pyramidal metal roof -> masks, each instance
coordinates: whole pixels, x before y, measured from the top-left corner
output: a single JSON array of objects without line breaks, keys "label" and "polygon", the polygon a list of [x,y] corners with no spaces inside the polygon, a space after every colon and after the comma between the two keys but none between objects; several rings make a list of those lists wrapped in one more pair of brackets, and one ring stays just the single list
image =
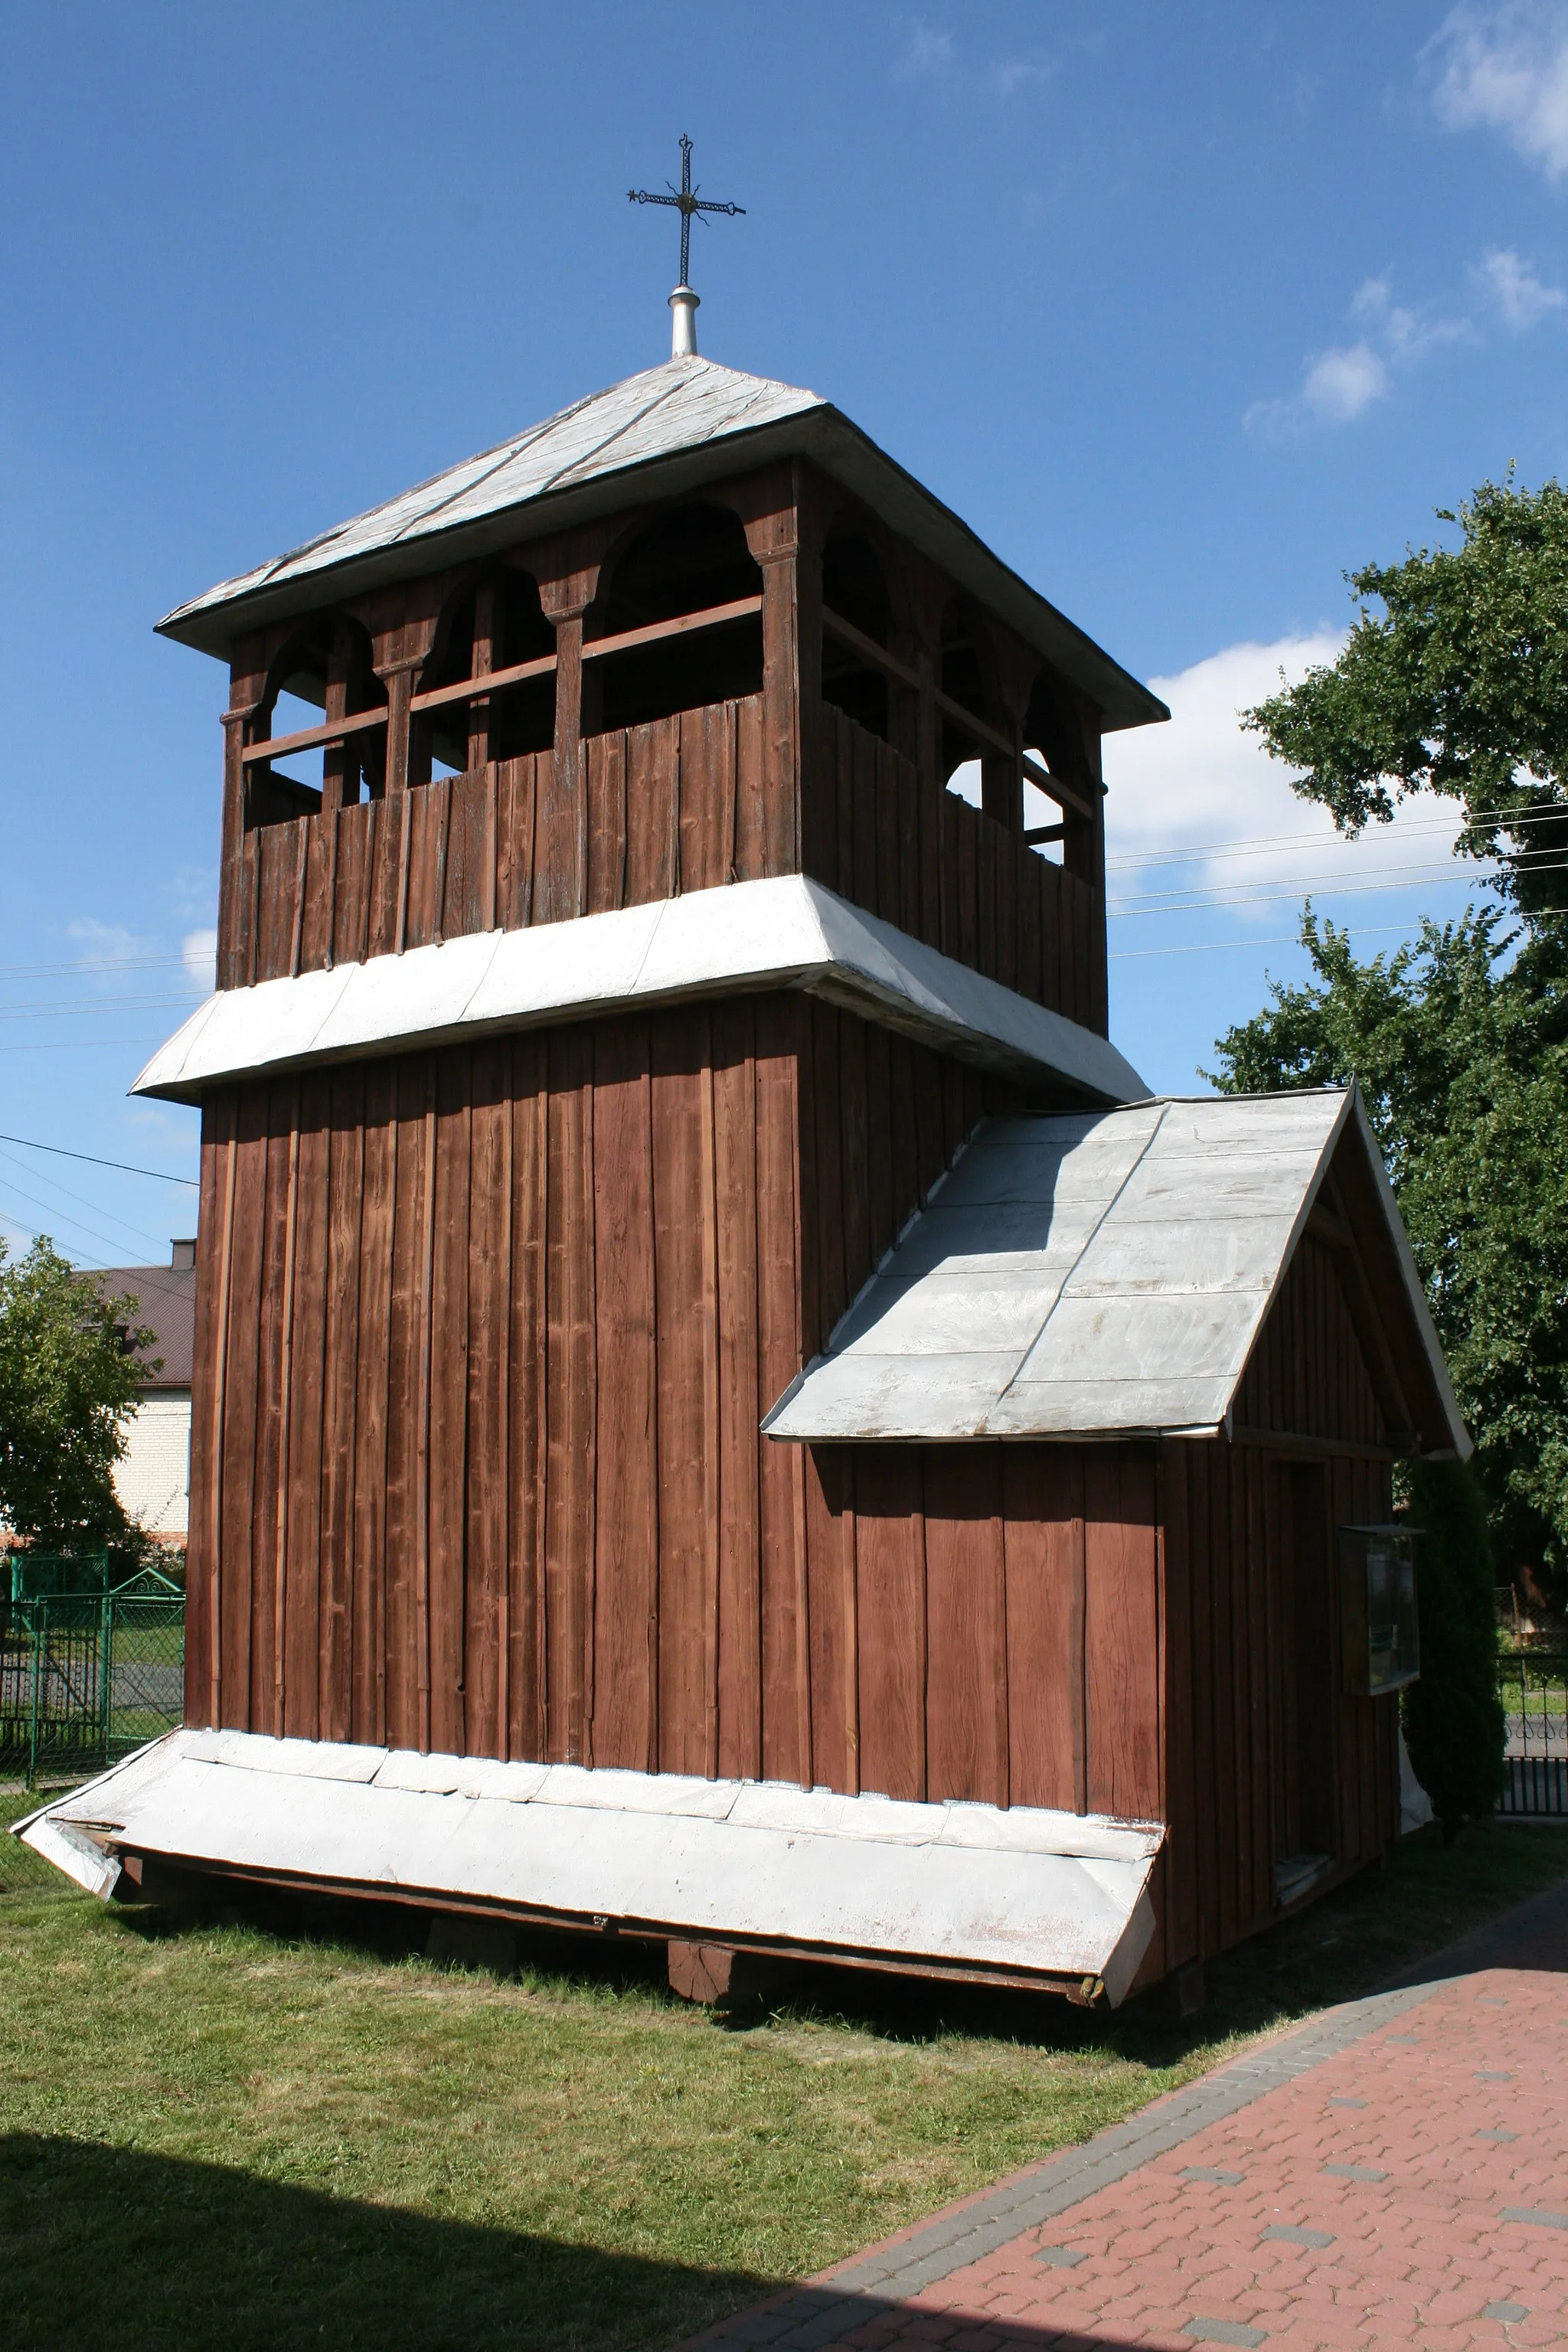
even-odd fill
[{"label": "pyramidal metal roof", "polygon": [[423,570],[476,559],[520,538],[574,525],[623,503],[682,495],[724,474],[784,456],[807,455],[1008,623],[1091,697],[1114,729],[1168,718],[1166,708],[990,551],[973,531],[829,403],[815,393],[691,356],[666,362],[581,400],[535,425],[175,608],[157,625],[161,633],[223,658],[238,635]]}]

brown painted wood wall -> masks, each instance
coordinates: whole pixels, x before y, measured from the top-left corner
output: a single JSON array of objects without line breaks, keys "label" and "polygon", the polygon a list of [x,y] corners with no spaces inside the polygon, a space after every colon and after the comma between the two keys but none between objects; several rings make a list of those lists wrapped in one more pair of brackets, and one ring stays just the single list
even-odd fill
[{"label": "brown painted wood wall", "polygon": [[726,884],[805,871],[876,915],[1034,1000],[1103,1032],[1106,1019],[1098,893],[1026,847],[1017,835],[946,791],[921,785],[913,764],[841,714],[824,709],[820,757],[804,780],[804,822],[764,788],[762,698],[753,697],[586,739],[582,839],[573,810],[555,808],[550,752],[504,761],[377,800],[256,828],[243,835],[234,883],[220,894],[219,985],[240,986],[472,933],[614,909]]},{"label": "brown painted wood wall", "polygon": [[757,1425],[982,1115],[985,1098],[976,1074],[793,994],[752,999],[380,1061],[215,1095],[205,1112],[187,1661],[187,1717],[262,1732],[810,1781],[844,1748],[838,1676],[847,1633],[825,1599],[813,1620],[821,1483],[804,1449],[769,1445]]},{"label": "brown painted wood wall", "polygon": [[1331,1254],[1308,1236],[1300,1243],[1238,1394],[1236,1420],[1293,1443],[1227,1444],[1219,1440],[1167,1443],[1160,1458],[1167,1671],[1167,1840],[1153,1890],[1161,1929],[1145,1976],[1221,1951],[1277,1916],[1274,1867],[1283,1858],[1279,1812],[1291,1768],[1292,1475],[1310,1462],[1320,1465],[1324,1483],[1322,1540],[1332,1662],[1331,1811],[1337,1824],[1336,1878],[1378,1857],[1398,1829],[1397,1702],[1352,1696],[1339,1667],[1338,1527],[1387,1522],[1392,1510],[1392,1469],[1374,1391]]},{"label": "brown painted wood wall", "polygon": [[953,1444],[821,1447],[814,1455],[818,1516],[810,1526],[815,1684],[837,1700],[823,1709],[825,1727],[843,1726],[837,1748],[817,1748],[818,1772],[835,1786],[930,1801],[951,1798],[1158,1819],[1162,1812],[1159,1588],[1154,1454],[1151,1446]]}]

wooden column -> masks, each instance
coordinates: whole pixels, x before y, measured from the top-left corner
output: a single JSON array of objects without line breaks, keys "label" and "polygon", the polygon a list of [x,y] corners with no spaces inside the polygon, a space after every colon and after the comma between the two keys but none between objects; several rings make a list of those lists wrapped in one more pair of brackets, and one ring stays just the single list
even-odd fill
[{"label": "wooden column", "polygon": [[820,495],[810,469],[797,461],[754,511],[743,514],[748,547],[763,572],[764,872],[768,877],[821,868],[811,849],[813,784],[820,761],[822,613]]},{"label": "wooden column", "polygon": [[[345,788],[352,762],[355,783],[352,797],[357,801],[359,763],[357,744],[352,750],[347,740],[328,744],[323,750],[321,814],[335,816],[350,796]],[[348,715],[349,683],[353,647],[352,632],[341,623],[335,628],[329,658],[324,719],[329,725]]]},{"label": "wooden column", "polygon": [[414,689],[414,674],[421,661],[405,658],[385,666],[377,665],[377,673],[386,689],[388,699],[385,793],[389,800],[405,792],[410,782],[411,701]]},{"label": "wooden column", "polygon": [[1034,678],[1039,666],[1038,654],[998,632],[994,649],[998,691],[1005,727],[1013,737],[1014,748],[1011,756],[987,751],[983,759],[983,808],[1016,835],[1024,830],[1022,760],[1025,749],[1024,730]]},{"label": "wooden column", "polygon": [[585,615],[598,591],[600,546],[576,538],[555,552],[555,564],[541,563],[537,571],[542,607],[556,634],[555,718],[552,758],[548,774],[542,769],[539,779],[533,920],[540,922],[571,919],[586,912],[587,856],[586,777],[583,746],[584,726],[583,645]]},{"label": "wooden column", "polygon": [[232,708],[224,715],[224,775],[221,822],[218,931],[216,982],[220,989],[244,984],[245,910],[243,905],[246,777],[242,759],[247,721],[255,708],[253,701]]},{"label": "wooden column", "polygon": [[1090,1023],[1101,1034],[1108,1034],[1108,948],[1106,902],[1105,838],[1100,713],[1085,700],[1074,697],[1083,745],[1085,786],[1094,812],[1092,819],[1069,822],[1064,843],[1064,865],[1095,891],[1096,917],[1089,940]]},{"label": "wooden column", "polygon": [[[496,636],[499,622],[497,588],[493,582],[485,582],[477,591],[470,675],[475,677],[488,676],[495,667]],[[486,766],[490,759],[490,728],[492,706],[489,697],[471,700],[468,706],[468,737],[466,768],[473,772]]]}]

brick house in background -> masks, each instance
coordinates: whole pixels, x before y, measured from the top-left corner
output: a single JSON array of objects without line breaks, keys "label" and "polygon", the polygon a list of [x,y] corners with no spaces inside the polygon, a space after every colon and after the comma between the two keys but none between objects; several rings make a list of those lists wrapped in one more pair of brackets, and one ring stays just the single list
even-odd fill
[{"label": "brick house in background", "polygon": [[195,1241],[174,1240],[168,1266],[126,1266],[105,1269],[99,1279],[106,1296],[131,1295],[138,1300],[136,1322],[153,1330],[156,1339],[137,1354],[147,1366],[141,1401],[127,1433],[127,1449],[115,1472],[116,1489],[124,1509],[159,1541],[184,1547],[188,1526],[192,1381],[195,1291]]}]

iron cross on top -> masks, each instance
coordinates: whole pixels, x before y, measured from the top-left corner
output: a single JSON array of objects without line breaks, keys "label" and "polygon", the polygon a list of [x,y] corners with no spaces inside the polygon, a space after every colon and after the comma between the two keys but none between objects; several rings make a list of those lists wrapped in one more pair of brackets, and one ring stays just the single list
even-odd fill
[{"label": "iron cross on top", "polygon": [[708,214],[743,215],[744,208],[733,203],[700,199],[691,184],[692,141],[683,132],[679,141],[682,158],[682,184],[678,192],[669,182],[670,194],[661,194],[635,189],[628,192],[628,200],[642,205],[651,204],[677,208],[681,215],[679,285],[683,289],[689,286],[689,232],[692,217]]}]

